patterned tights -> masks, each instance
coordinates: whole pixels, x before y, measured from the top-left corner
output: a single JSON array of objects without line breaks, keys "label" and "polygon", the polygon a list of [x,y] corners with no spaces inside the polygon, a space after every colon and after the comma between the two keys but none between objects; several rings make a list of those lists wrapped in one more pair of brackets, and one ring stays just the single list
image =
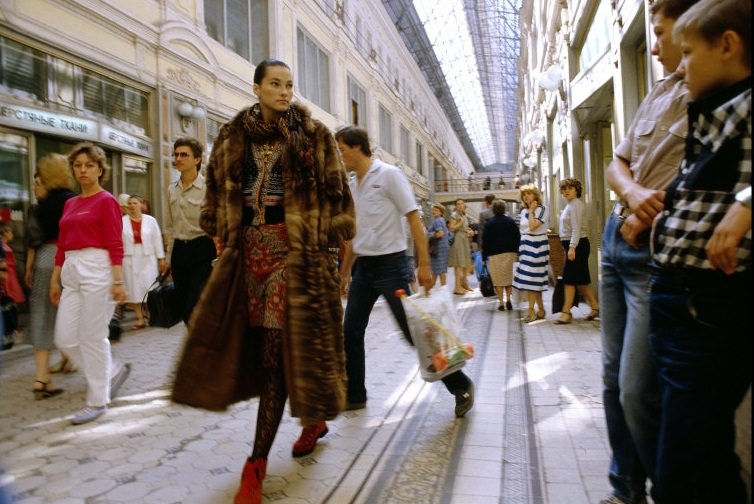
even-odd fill
[{"label": "patterned tights", "polygon": [[263,380],[261,388],[253,450],[251,456],[253,458],[267,458],[283,415],[287,396],[282,358],[281,333],[280,329],[256,328],[254,329],[263,333],[264,343],[262,347],[262,354]]}]

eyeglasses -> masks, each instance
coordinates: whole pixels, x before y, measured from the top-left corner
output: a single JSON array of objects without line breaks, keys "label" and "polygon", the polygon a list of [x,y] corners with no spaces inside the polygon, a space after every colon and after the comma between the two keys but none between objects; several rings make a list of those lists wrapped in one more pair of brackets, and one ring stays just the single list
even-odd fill
[{"label": "eyeglasses", "polygon": [[175,158],[184,158],[191,157],[193,156],[189,153],[185,152],[177,152],[173,154]]},{"label": "eyeglasses", "polygon": [[6,267],[0,267],[0,272],[7,272],[8,270],[8,268]]}]

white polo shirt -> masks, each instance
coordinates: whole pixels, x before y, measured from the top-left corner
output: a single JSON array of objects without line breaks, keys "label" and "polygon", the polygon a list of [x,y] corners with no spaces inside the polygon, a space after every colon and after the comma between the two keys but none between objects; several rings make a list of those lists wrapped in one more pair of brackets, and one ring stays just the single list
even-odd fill
[{"label": "white polo shirt", "polygon": [[390,254],[406,250],[406,237],[402,223],[403,217],[410,212],[418,209],[410,182],[404,173],[397,167],[375,159],[359,185],[356,174],[351,177],[349,185],[355,203],[356,225],[356,234],[352,241],[353,252],[359,256],[374,256]]}]

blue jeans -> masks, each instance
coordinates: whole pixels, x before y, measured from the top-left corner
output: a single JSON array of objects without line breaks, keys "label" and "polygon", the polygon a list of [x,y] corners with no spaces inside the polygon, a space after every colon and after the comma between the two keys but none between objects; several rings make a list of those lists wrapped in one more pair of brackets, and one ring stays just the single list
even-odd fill
[{"label": "blue jeans", "polygon": [[[396,321],[408,342],[413,345],[405,312],[400,299],[395,294],[395,290],[402,289],[409,293],[408,279],[410,274],[406,254],[399,253],[370,257],[366,256],[358,257],[355,263],[350,284],[344,322],[344,334],[348,383],[347,394],[348,401],[354,403],[367,401],[367,392],[365,386],[365,351],[364,338],[370,315],[373,307],[380,295],[384,297]],[[471,382],[465,374],[459,371],[442,379],[447,389],[453,394],[465,391]]]},{"label": "blue jeans", "polygon": [[603,397],[609,442],[612,450],[609,477],[614,495],[629,503],[639,502],[646,494],[646,478],[653,476],[659,424],[659,405],[657,375],[649,339],[649,299],[648,288],[651,273],[649,247],[645,246],[638,249],[630,246],[620,235],[621,218],[611,213],[604,229],[602,247],[600,292],[603,371]]},{"label": "blue jeans", "polygon": [[751,315],[752,287],[750,273],[729,276],[710,270],[661,269],[652,276],[650,304],[651,308],[651,342],[659,370],[662,411],[656,473],[652,494],[655,504],[693,503],[698,504],[742,504],[747,502],[746,490],[740,476],[740,462],[735,452],[735,431],[734,415],[752,381],[752,320]]}]

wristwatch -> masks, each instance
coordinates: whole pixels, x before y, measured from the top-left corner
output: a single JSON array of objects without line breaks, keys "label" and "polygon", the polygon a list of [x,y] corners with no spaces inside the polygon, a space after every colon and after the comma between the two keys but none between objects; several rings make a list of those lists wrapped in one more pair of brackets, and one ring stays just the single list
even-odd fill
[{"label": "wristwatch", "polygon": [[750,210],[752,209],[751,200],[751,186],[749,186],[736,193],[735,200]]}]

